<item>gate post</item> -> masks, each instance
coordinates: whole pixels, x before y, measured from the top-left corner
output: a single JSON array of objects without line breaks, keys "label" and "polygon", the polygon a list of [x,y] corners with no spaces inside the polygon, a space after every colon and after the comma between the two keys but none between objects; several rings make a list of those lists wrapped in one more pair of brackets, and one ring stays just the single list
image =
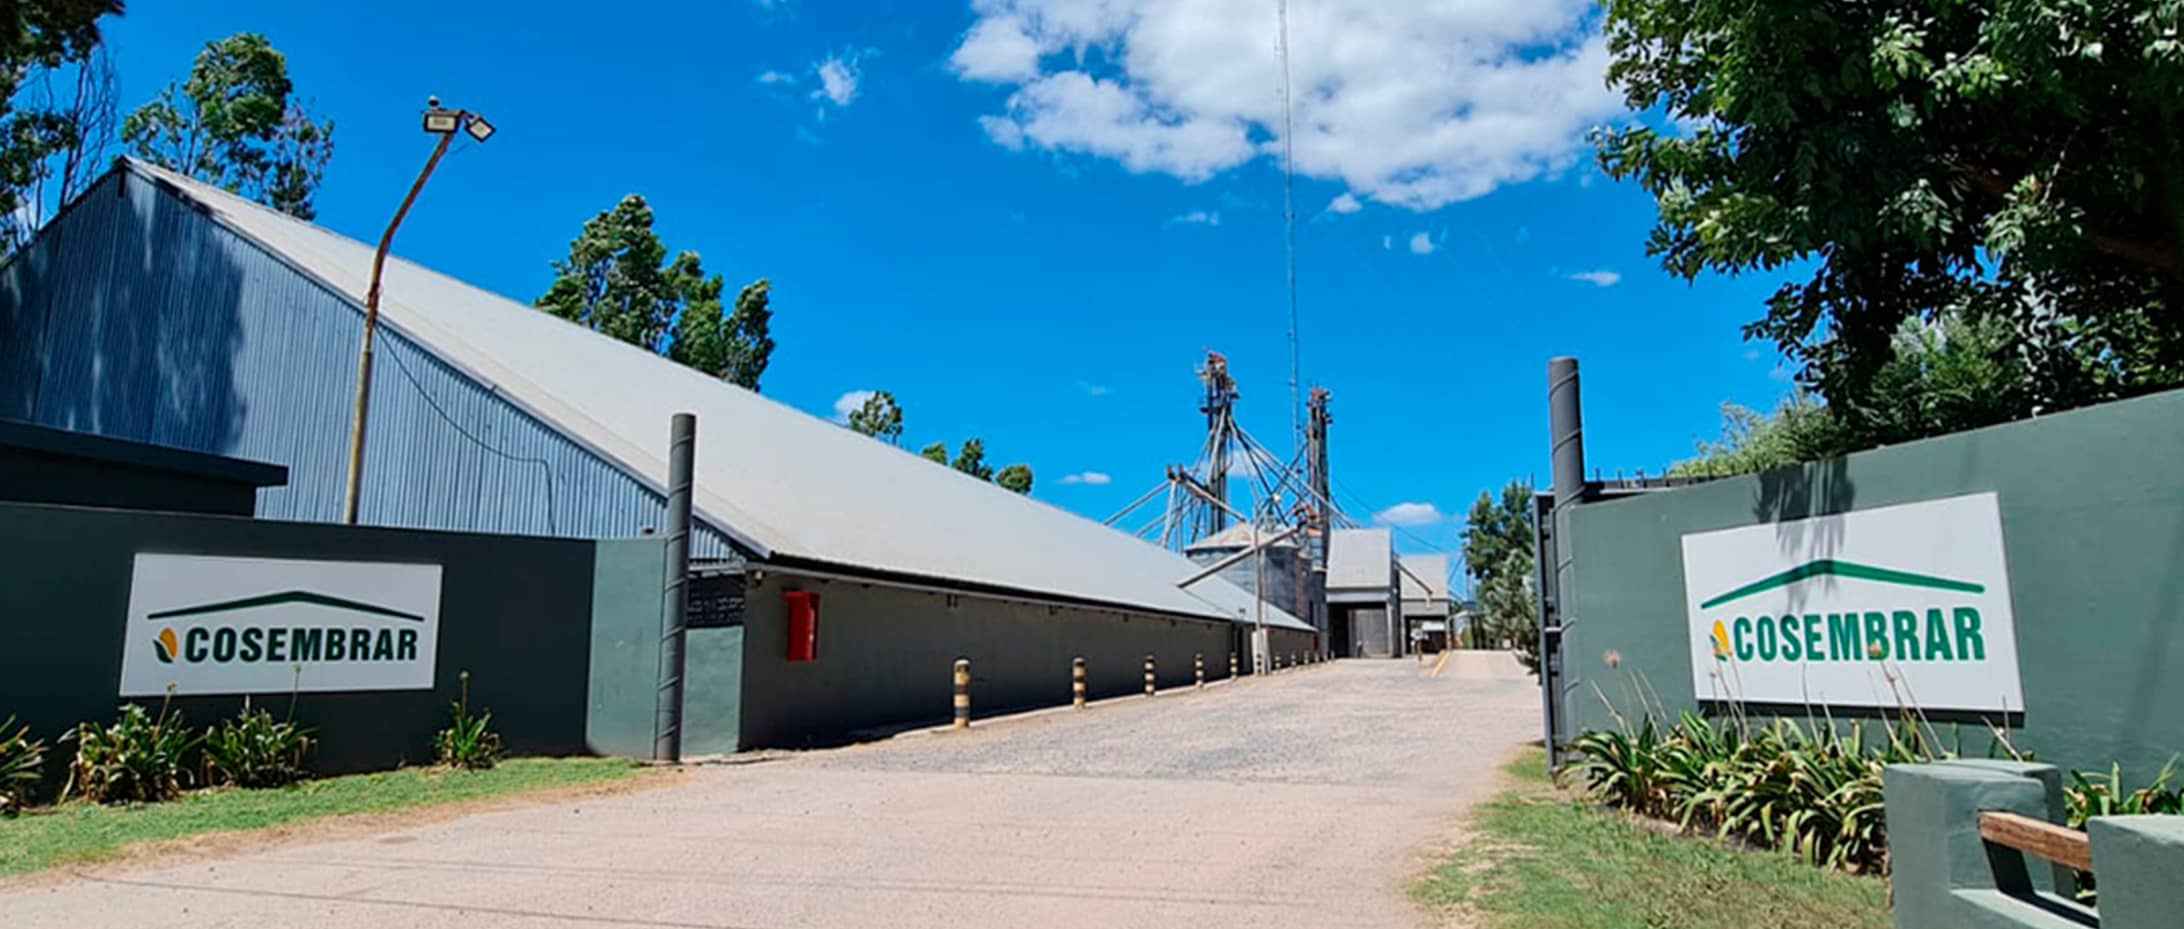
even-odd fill
[{"label": "gate post", "polygon": [[1541,577],[1538,639],[1544,737],[1550,766],[1560,765],[1567,721],[1564,704],[1564,664],[1561,647],[1562,635],[1570,620],[1561,608],[1560,595],[1569,578],[1568,545],[1565,538],[1569,510],[1585,498],[1583,433],[1578,363],[1574,357],[1563,356],[1550,359],[1548,367],[1553,508],[1541,514],[1535,506],[1536,560]]},{"label": "gate post", "polygon": [[672,418],[664,532],[666,545],[663,610],[653,757],[656,762],[679,762],[681,754],[685,665],[685,616],[688,594],[689,542],[691,518],[695,436],[695,415],[687,412],[675,414]]}]

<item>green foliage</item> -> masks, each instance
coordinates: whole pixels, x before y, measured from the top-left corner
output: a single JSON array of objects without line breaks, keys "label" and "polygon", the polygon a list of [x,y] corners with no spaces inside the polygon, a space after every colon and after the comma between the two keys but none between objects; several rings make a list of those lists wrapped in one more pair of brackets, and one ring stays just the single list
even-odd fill
[{"label": "green foliage", "polygon": [[1483,490],[1471,509],[1464,535],[1464,561],[1473,579],[1475,602],[1470,611],[1476,632],[1475,645],[1514,649],[1526,667],[1538,675],[1538,599],[1536,569],[1536,537],[1532,524],[1533,492],[1528,482],[1513,481],[1504,487],[1498,499]]},{"label": "green foliage", "polygon": [[41,778],[45,746],[42,740],[30,739],[28,726],[17,727],[14,716],[0,722],[0,816],[14,816],[22,809],[30,792]]},{"label": "green foliage", "polygon": [[960,449],[949,466],[955,470],[982,480],[992,481],[994,469],[985,462],[985,452],[982,439],[972,438],[963,442]]},{"label": "green foliage", "polygon": [[1700,441],[1697,457],[1674,464],[1667,472],[1672,477],[1724,476],[1754,473],[1842,455],[1861,447],[1831,411],[1810,394],[1799,389],[1785,398],[1770,416],[1737,404],[1725,403],[1722,408],[1722,437],[1715,442]]},{"label": "green foliage", "polygon": [[946,443],[942,442],[935,442],[924,447],[920,452],[921,456],[938,464],[945,465],[949,463],[949,455]]},{"label": "green foliage", "polygon": [[187,79],[179,85],[170,83],[152,100],[129,114],[122,125],[122,138],[138,157],[250,198],[278,210],[307,220],[315,217],[314,197],[333,152],[333,122],[313,118],[294,97],[286,60],[264,35],[244,32],[208,44],[197,57]]},{"label": "green foliage", "polygon": [[2184,383],[2184,237],[2184,135],[2174,129],[2184,89],[2184,10],[2172,0],[1911,0],[1818,6],[1784,0],[1608,0],[1604,28],[1612,58],[1607,77],[1636,111],[1662,113],[1675,127],[1633,125],[1597,133],[1600,162],[1611,176],[1634,181],[1655,197],[1659,217],[1647,247],[1668,271],[1683,278],[1794,268],[1810,277],[1779,288],[1746,335],[1775,342],[1798,368],[1799,378],[1854,421],[1906,321],[1934,322],[1949,314],[1999,327],[2027,371],[2022,394],[1988,399],[2019,410],[2060,410]]},{"label": "green foliage", "polygon": [[289,720],[276,720],[262,707],[253,708],[247,700],[237,717],[208,730],[203,739],[202,749],[205,766],[210,774],[207,780],[247,788],[278,787],[306,779],[309,775],[303,763],[314,744],[310,730]]},{"label": "green foliage", "polygon": [[123,12],[120,0],[34,0],[0,4],[0,241],[10,248],[25,244],[49,209],[76,196],[93,180],[113,137],[116,93],[114,68],[103,51],[100,19]]},{"label": "green foliage", "polygon": [[1033,470],[1026,464],[1019,463],[1006,466],[996,473],[993,479],[996,484],[1017,494],[1027,494],[1031,491],[1034,481]]},{"label": "green foliage", "polygon": [[450,726],[440,731],[435,740],[435,756],[438,763],[447,767],[466,770],[483,770],[493,768],[502,757],[502,744],[499,736],[490,729],[491,711],[472,715],[468,707],[468,691],[469,671],[459,672],[460,697],[451,706]]},{"label": "green foliage", "polygon": [[[2112,764],[2106,775],[2072,771],[2070,783],[2064,788],[2065,822],[2070,828],[2084,830],[2090,818],[2123,815],[2184,815],[2184,788],[2174,783],[2177,759],[2172,758],[2148,785],[2133,790],[2127,787],[2119,766]],[[2081,899],[2091,899],[2097,889],[2093,873],[2077,872],[2077,892]]]},{"label": "green foliage", "polygon": [[68,804],[17,819],[0,820],[0,878],[65,864],[106,859],[133,845],[203,834],[263,828],[332,816],[383,813],[466,802],[533,791],[621,780],[641,775],[643,770],[624,760],[608,758],[512,759],[489,771],[467,771],[433,767],[417,767],[308,781],[280,789],[195,791],[161,804],[127,807]]},{"label": "green foliage", "polygon": [[770,337],[770,283],[763,279],[746,286],[737,296],[733,309],[723,318],[724,279],[706,273],[697,252],[683,251],[668,260],[668,249],[654,229],[655,214],[645,198],[633,193],[586,222],[565,258],[554,263],[556,278],[534,304],[537,308],[755,392],[775,344]]},{"label": "green foliage", "polygon": [[1809,863],[1859,872],[1885,872],[1888,860],[1880,774],[1884,765],[1941,759],[1928,732],[1914,718],[1880,725],[1886,738],[1871,740],[1868,725],[1779,720],[1759,725],[1742,719],[1722,724],[1686,712],[1674,727],[1663,727],[1649,714],[1633,731],[1597,730],[1581,734],[1571,745],[1582,757],[1570,765],[1596,799],[1616,807],[1764,847],[1788,849]]},{"label": "green foliage", "polygon": [[103,728],[86,723],[62,738],[77,740],[78,747],[64,796],[79,795],[95,803],[147,803],[168,800],[182,791],[186,757],[196,740],[178,712],[172,712],[164,700],[156,717],[137,704],[124,704],[115,723]]},{"label": "green foliage", "polygon": [[[851,411],[847,418],[847,426],[855,432],[876,438],[894,445],[899,445],[904,428],[903,413],[893,394],[887,391],[875,391],[863,401],[859,409]],[[942,444],[940,461],[945,461],[946,451]]]}]

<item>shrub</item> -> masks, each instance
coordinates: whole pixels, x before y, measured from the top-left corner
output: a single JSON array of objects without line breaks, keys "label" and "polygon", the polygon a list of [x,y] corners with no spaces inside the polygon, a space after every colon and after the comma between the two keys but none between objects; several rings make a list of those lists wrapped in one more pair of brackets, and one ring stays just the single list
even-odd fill
[{"label": "shrub", "polygon": [[74,738],[79,744],[64,796],[80,793],[84,798],[101,803],[154,802],[172,798],[182,790],[186,755],[195,742],[180,713],[172,713],[164,700],[156,717],[137,704],[124,704],[115,723],[103,728],[84,723],[62,739]]},{"label": "shrub", "polygon": [[501,757],[502,748],[499,736],[490,730],[491,711],[473,715],[468,709],[467,687],[470,674],[467,670],[459,673],[460,699],[451,705],[451,726],[437,733],[436,756],[440,764],[459,769],[481,770],[492,768]]},{"label": "shrub", "polygon": [[[2113,764],[2106,775],[2072,771],[2070,784],[2065,787],[2066,825],[2082,831],[2091,817],[2150,814],[2184,815],[2184,790],[2172,785],[2177,759],[2173,757],[2159,772],[2149,785],[2135,790],[2126,790],[2119,766]],[[2096,890],[2094,875],[2086,872],[2077,872],[2078,897],[2091,900]]]},{"label": "shrub", "polygon": [[1886,740],[1873,741],[1868,726],[1780,720],[1756,725],[1741,719],[1721,724],[1686,712],[1675,726],[1664,729],[1649,716],[1632,732],[1597,730],[1581,734],[1571,746],[1583,756],[1565,769],[1582,776],[1591,794],[1603,803],[1769,848],[1786,848],[1811,863],[1860,872],[1885,872],[1887,865],[1881,774],[1885,765],[1934,760],[1932,741],[1914,720],[1882,725]]},{"label": "shrub", "polygon": [[209,782],[222,782],[245,788],[278,787],[308,778],[304,760],[314,743],[309,730],[289,720],[275,720],[263,707],[253,708],[247,699],[239,715],[206,732],[203,742],[203,756]]},{"label": "shrub", "polygon": [[45,746],[42,740],[30,740],[28,726],[17,727],[14,716],[0,723],[0,816],[13,816],[23,807],[31,790],[41,777]]}]

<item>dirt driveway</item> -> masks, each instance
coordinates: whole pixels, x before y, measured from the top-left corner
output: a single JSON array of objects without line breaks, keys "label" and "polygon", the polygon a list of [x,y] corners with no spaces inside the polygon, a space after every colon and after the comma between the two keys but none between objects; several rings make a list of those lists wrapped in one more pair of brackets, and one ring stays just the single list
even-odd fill
[{"label": "dirt driveway", "polygon": [[1506,656],[1459,653],[1437,678],[1410,661],[1345,661],[1197,692],[1177,691],[982,725],[965,734],[908,734],[882,743],[703,768],[678,786],[588,801],[500,811],[359,839],[292,844],[154,869],[96,868],[0,894],[7,927],[246,927],[340,929],[351,927],[924,927],[1412,927],[1424,920],[1402,894],[1420,848],[1444,836],[1464,807],[1492,790],[1496,766],[1538,730],[1537,688]]}]

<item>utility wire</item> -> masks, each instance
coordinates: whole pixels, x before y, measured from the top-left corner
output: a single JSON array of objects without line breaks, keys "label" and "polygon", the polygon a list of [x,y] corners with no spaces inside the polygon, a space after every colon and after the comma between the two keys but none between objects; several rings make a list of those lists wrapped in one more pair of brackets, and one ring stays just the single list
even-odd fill
[{"label": "utility wire", "polygon": [[536,464],[541,468],[545,490],[544,498],[549,535],[558,535],[554,494],[554,474],[550,463],[542,458],[518,455],[502,450],[473,433],[459,422],[441,406],[402,360],[400,351],[389,351],[384,356],[393,361],[398,371],[410,384],[427,406],[459,434],[490,453],[508,460]]}]

